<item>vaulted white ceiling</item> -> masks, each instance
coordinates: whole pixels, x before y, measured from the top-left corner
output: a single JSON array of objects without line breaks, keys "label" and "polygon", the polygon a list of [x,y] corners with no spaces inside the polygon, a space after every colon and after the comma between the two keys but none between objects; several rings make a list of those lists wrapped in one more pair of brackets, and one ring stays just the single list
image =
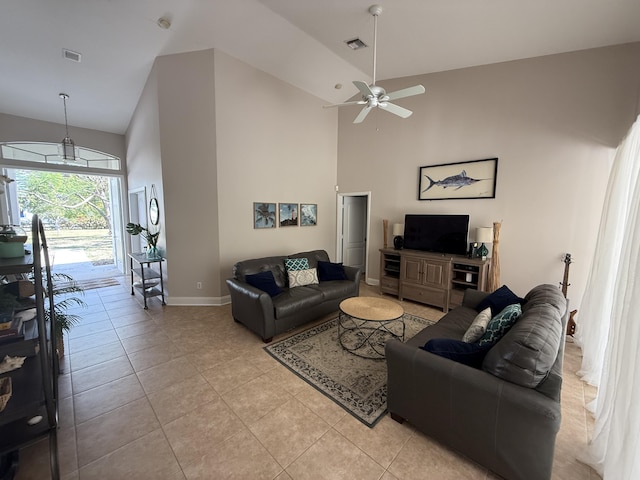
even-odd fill
[{"label": "vaulted white ceiling", "polygon": [[[357,92],[351,80],[371,81],[373,48],[352,51],[343,41],[358,37],[372,46],[373,21],[367,10],[374,0],[3,0],[0,4],[0,112],[59,123],[64,121],[60,91],[70,95],[67,105],[70,125],[124,134],[155,58],[160,55],[216,48],[329,102],[343,101]],[[378,80],[636,41],[640,41],[640,0],[390,0],[380,3],[384,9],[378,24]],[[63,48],[83,54],[81,64],[63,58]],[[171,20],[171,27],[164,31],[155,24],[162,15]],[[341,90],[333,88],[337,83],[345,85]]]}]

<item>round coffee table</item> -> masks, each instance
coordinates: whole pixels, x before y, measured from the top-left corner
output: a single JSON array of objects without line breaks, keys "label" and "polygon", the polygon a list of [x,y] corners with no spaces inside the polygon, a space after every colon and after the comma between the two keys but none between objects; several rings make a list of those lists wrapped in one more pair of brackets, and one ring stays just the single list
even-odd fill
[{"label": "round coffee table", "polygon": [[352,354],[365,358],[379,359],[385,357],[384,348],[386,341],[390,338],[397,338],[404,342],[405,326],[403,317],[404,311],[400,305],[392,301],[377,297],[352,297],[340,302],[340,312],[338,322],[338,335],[341,346]]}]

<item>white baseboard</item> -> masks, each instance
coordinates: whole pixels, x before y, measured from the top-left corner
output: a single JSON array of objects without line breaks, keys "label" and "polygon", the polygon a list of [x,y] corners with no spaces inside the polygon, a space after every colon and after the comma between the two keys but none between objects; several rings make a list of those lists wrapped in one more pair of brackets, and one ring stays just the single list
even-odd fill
[{"label": "white baseboard", "polygon": [[366,284],[372,286],[379,286],[380,284],[380,283],[379,279],[371,278],[367,277],[365,281]]},{"label": "white baseboard", "polygon": [[170,297],[166,298],[167,305],[174,306],[222,306],[231,303],[230,295],[222,297]]}]

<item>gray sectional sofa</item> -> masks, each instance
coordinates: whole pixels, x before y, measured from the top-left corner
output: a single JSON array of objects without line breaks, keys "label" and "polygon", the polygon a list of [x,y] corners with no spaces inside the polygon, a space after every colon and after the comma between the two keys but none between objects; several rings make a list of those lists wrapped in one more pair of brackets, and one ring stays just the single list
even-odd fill
[{"label": "gray sectional sofa", "polygon": [[539,285],[528,293],[522,306],[522,314],[511,328],[488,352],[482,361],[482,368],[475,368],[420,349],[428,340],[436,338],[461,339],[477,314],[475,307],[488,294],[472,290],[466,290],[462,305],[449,312],[435,325],[427,327],[405,343],[392,339],[385,344],[388,374],[388,409],[393,419],[401,422],[406,420],[422,432],[459,452],[508,480],[546,480],[551,478],[556,435],[560,427],[561,415],[560,401],[564,339],[567,317],[567,302],[557,287],[552,285]]},{"label": "gray sectional sofa", "polygon": [[[236,263],[233,268],[233,278],[226,281],[230,292],[233,318],[261,337],[264,342],[270,342],[274,336],[338,310],[341,300],[359,295],[360,269],[344,266],[345,280],[321,281],[317,284],[289,288],[288,277],[285,267],[285,259],[308,258],[310,268],[317,268],[319,261],[329,262],[329,256],[325,250],[315,250],[291,255],[267,257],[247,260]],[[245,276],[267,271],[272,272],[276,284],[282,292],[272,297],[267,293],[247,283]]]}]

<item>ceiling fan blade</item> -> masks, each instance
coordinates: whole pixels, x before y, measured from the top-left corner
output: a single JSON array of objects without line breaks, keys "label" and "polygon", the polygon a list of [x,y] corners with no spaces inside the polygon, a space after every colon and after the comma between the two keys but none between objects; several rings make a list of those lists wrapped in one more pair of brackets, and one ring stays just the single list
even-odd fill
[{"label": "ceiling fan blade", "polygon": [[323,108],[330,108],[343,106],[350,105],[363,105],[367,103],[367,102],[363,100],[358,100],[360,101],[353,101],[336,104],[327,105],[323,105]]},{"label": "ceiling fan blade", "polygon": [[372,107],[370,106],[365,106],[354,120],[353,122],[354,124],[361,123],[372,109]]},{"label": "ceiling fan blade", "polygon": [[413,112],[407,109],[391,103],[385,102],[381,102],[379,105],[380,108],[403,118],[406,118],[412,115]]},{"label": "ceiling fan blade", "polygon": [[410,87],[389,93],[386,96],[385,100],[394,100],[411,96],[425,93],[425,88],[421,85],[415,85],[417,86]]},{"label": "ceiling fan blade", "polygon": [[359,81],[353,81],[353,83],[358,89],[365,98],[371,96],[371,97],[375,96],[371,89],[370,88],[365,82]]}]

